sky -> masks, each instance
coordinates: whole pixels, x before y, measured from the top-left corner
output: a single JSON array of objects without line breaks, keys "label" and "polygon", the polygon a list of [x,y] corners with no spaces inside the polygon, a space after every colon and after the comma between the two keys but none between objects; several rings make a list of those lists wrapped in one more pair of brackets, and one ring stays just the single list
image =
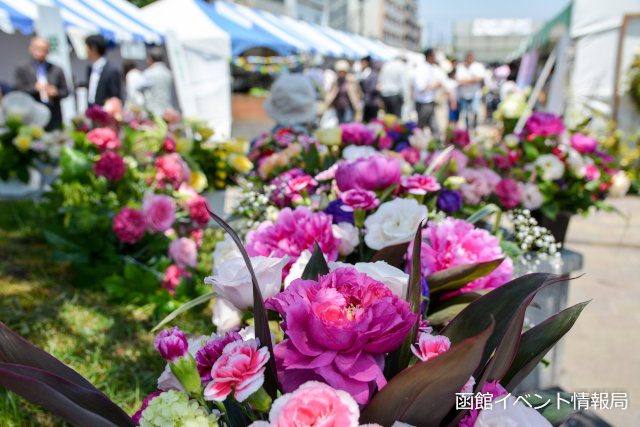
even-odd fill
[{"label": "sky", "polygon": [[445,0],[418,0],[420,18],[426,26],[430,44],[451,43],[453,25],[455,21],[485,18],[531,18],[545,21],[553,17],[567,6],[571,0]]}]

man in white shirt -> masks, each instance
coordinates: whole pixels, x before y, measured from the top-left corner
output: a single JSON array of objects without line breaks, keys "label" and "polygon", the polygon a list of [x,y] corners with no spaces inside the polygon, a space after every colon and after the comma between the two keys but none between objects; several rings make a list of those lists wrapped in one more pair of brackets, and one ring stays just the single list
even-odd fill
[{"label": "man in white shirt", "polygon": [[385,63],[381,69],[378,78],[378,86],[384,105],[385,113],[401,117],[402,113],[402,108],[406,95],[409,91],[409,72],[405,62],[405,58],[401,56]]},{"label": "man in white shirt", "polygon": [[85,42],[87,49],[87,56],[91,63],[87,70],[88,80],[88,105],[104,105],[105,101],[113,97],[122,99],[121,92],[121,75],[120,70],[107,61],[106,54],[107,44],[105,39],[100,35],[91,35],[86,38]]},{"label": "man in white shirt", "polygon": [[157,46],[149,50],[147,61],[149,65],[147,69],[143,72],[143,83],[137,88],[144,93],[145,103],[145,108],[155,116],[161,117],[164,112],[167,108],[173,108],[173,82],[172,73],[163,61],[163,50]]},{"label": "man in white shirt", "polygon": [[413,89],[414,99],[418,116],[418,126],[421,128],[428,126],[434,139],[440,139],[440,134],[436,114],[436,99],[438,94],[438,90],[442,85],[444,78],[441,70],[436,63],[434,49],[428,49],[424,52],[425,58],[425,63],[420,65],[415,72],[413,83]]},{"label": "man in white shirt", "polygon": [[472,53],[467,53],[466,58],[464,63],[459,64],[456,70],[456,77],[459,83],[458,93],[459,95],[458,105],[460,114],[465,114],[465,118],[467,129],[474,129],[476,125],[476,120],[481,100],[482,93],[481,92],[485,74],[485,68],[482,63],[476,62]]}]

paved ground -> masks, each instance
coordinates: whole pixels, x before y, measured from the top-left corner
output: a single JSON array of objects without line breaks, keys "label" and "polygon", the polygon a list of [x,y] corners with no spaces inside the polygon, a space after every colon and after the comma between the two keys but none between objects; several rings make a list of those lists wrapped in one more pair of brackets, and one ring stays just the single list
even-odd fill
[{"label": "paved ground", "polygon": [[613,213],[597,212],[586,218],[574,217],[570,222],[566,247],[582,253],[584,257],[583,277],[570,283],[569,303],[573,304],[591,299],[590,303],[565,339],[563,373],[561,384],[565,390],[579,392],[628,392],[629,406],[627,410],[601,410],[596,412],[600,417],[615,426],[640,426],[640,214],[640,197],[628,197],[623,199],[616,199],[611,202],[628,216],[628,220]]}]

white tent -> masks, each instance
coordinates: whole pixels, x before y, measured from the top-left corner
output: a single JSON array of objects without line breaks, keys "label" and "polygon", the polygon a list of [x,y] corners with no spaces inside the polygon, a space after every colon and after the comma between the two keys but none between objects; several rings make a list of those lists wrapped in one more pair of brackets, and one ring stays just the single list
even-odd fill
[{"label": "white tent", "polygon": [[196,116],[208,122],[220,137],[229,136],[231,131],[231,83],[230,72],[231,42],[228,34],[213,23],[193,0],[159,0],[142,9],[143,16],[155,23],[158,28],[165,30],[168,56],[173,70],[178,98],[184,116]]}]

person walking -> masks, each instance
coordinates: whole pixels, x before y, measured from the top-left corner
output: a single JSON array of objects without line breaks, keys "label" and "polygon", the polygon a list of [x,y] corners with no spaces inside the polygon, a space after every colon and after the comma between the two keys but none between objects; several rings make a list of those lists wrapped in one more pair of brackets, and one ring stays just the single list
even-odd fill
[{"label": "person walking", "polygon": [[381,65],[380,61],[376,61],[371,64],[371,71],[367,77],[362,83],[363,95],[363,120],[365,123],[369,122],[377,117],[382,101],[378,87],[378,78]]},{"label": "person walking", "polygon": [[401,118],[403,103],[409,101],[404,97],[409,91],[409,86],[408,69],[405,63],[405,59],[402,55],[385,63],[381,69],[378,78],[378,86],[384,105],[385,112]]},{"label": "person walking", "polygon": [[414,99],[418,116],[418,126],[422,129],[429,127],[433,138],[437,140],[440,138],[440,134],[439,127],[436,115],[436,99],[438,94],[438,90],[442,85],[444,78],[443,74],[436,62],[435,57],[435,53],[433,49],[428,49],[424,52],[425,58],[425,63],[421,64],[415,72],[413,83],[413,89]]},{"label": "person walking", "polygon": [[449,127],[456,128],[459,120],[458,93],[458,89],[459,85],[456,79],[456,69],[454,68],[449,72],[448,76],[443,83],[443,87],[445,91],[447,99],[448,107],[448,111]]},{"label": "person walking", "polygon": [[66,80],[62,69],[46,60],[50,46],[49,42],[45,39],[41,37],[35,37],[30,41],[29,51],[31,58],[17,67],[15,71],[14,82],[15,90],[25,92],[29,94],[36,100],[47,106],[51,112],[51,118],[45,130],[50,130],[62,127],[62,115],[60,101],[69,95]]},{"label": "person walking", "polygon": [[91,63],[87,70],[88,92],[88,105],[104,105],[105,101],[110,98],[115,97],[122,100],[121,91],[121,75],[119,70],[107,60],[106,55],[107,44],[104,38],[100,35],[91,35],[84,40],[87,48],[87,56]]},{"label": "person walking", "polygon": [[362,91],[354,76],[350,71],[349,63],[345,60],[340,60],[336,62],[335,69],[337,77],[327,95],[325,101],[325,109],[334,108],[338,119],[338,123],[346,123],[351,122],[361,116],[361,107]]},{"label": "person walking", "polygon": [[171,72],[163,61],[163,50],[157,46],[149,50],[147,61],[149,65],[147,69],[143,72],[143,83],[138,89],[144,93],[145,103],[145,108],[155,116],[162,116],[163,112],[168,108],[172,108],[173,88],[173,80]]},{"label": "person walking", "polygon": [[133,61],[125,61],[123,65],[123,75],[125,83],[125,88],[126,98],[125,107],[129,108],[132,106],[144,106],[144,96],[139,89],[143,82],[143,74],[142,72]]},{"label": "person walking", "polygon": [[466,56],[464,63],[458,64],[456,71],[456,76],[459,83],[459,95],[458,104],[460,115],[465,114],[465,121],[468,131],[475,128],[481,100],[482,94],[481,92],[485,75],[485,68],[483,64],[475,61],[473,53],[469,52]]}]

